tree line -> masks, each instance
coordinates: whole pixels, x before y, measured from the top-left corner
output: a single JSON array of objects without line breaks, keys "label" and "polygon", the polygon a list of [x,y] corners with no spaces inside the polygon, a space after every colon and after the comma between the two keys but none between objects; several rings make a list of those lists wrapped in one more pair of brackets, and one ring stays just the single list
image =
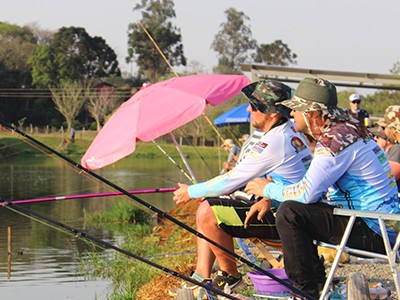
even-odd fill
[{"label": "tree line", "polygon": [[[73,127],[99,130],[113,110],[132,95],[146,82],[157,82],[175,76],[170,66],[187,66],[181,75],[205,73],[199,62],[193,62],[188,67],[180,30],[172,21],[176,17],[173,0],[143,0],[132,8],[141,16],[139,22],[128,24],[128,55],[125,61],[135,63],[138,67],[137,74],[121,74],[116,54],[102,37],[90,36],[82,27],[63,27],[56,31],[45,30],[34,24],[21,26],[0,21],[0,117],[6,121],[22,125],[32,124],[36,126],[64,126],[69,130]],[[213,73],[230,74],[241,74],[240,64],[250,62],[281,66],[296,65],[297,56],[283,40],[276,40],[269,43],[258,43],[252,36],[249,17],[234,8],[229,8],[225,11],[226,19],[221,24],[210,47],[217,53],[218,63],[213,68]],[[216,138],[216,134],[200,118],[179,129],[178,135],[191,137],[196,141],[202,136],[202,143]],[[363,106],[372,113],[382,113],[389,102],[398,99],[397,93],[388,91],[376,94]],[[240,94],[232,100],[217,107],[209,107],[206,112],[212,120],[224,111],[246,101]],[[248,126],[237,126],[228,130],[239,136],[243,131],[248,132]],[[149,35],[163,52],[164,58],[157,50]],[[397,74],[399,70],[397,62],[391,71]]]}]

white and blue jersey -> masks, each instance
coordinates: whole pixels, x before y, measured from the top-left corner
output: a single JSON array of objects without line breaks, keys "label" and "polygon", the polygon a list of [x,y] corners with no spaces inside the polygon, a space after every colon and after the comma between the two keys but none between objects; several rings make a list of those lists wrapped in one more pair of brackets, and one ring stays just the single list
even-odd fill
[{"label": "white and blue jersey", "polygon": [[302,136],[295,131],[295,126],[292,122],[288,121],[273,128],[268,132],[264,134],[258,142],[254,144],[243,160],[239,163],[229,172],[202,183],[189,186],[188,190],[190,198],[197,198],[219,196],[231,193],[243,187],[254,178],[266,176],[273,176],[275,180],[287,183],[297,182],[303,177],[312,159],[312,154]]},{"label": "white and blue jersey", "polygon": [[[325,147],[319,143],[317,143],[312,162],[306,174],[299,182],[292,184],[284,184],[280,182],[274,182],[267,185],[264,189],[264,196],[282,202],[288,200],[293,200],[305,203],[314,203],[322,200],[328,203],[342,208],[367,211],[377,211],[385,213],[400,213],[396,182],[385,154],[379,147],[373,139],[365,141],[361,139],[334,155]],[[367,224],[371,229],[380,234],[380,230],[376,220],[364,219]],[[389,236],[390,240],[394,243],[395,232],[390,229]]]}]

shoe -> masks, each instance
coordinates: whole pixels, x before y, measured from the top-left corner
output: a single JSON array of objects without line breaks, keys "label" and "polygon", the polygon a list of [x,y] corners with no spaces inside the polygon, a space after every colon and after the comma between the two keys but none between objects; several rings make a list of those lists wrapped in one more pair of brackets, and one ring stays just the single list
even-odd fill
[{"label": "shoe", "polygon": [[380,300],[388,298],[391,294],[391,291],[387,289],[383,288],[382,284],[380,283],[376,284],[375,284],[369,287],[370,294],[370,298],[373,300]]},{"label": "shoe", "polygon": [[[182,289],[186,289],[191,290],[196,300],[201,292],[202,287],[194,284],[190,282],[184,281],[178,286],[170,289],[168,291],[169,296],[176,297],[178,293],[178,290]],[[207,282],[211,282],[211,280],[210,278],[206,278],[200,282],[206,284]],[[206,298],[205,298],[203,299],[208,299]]]},{"label": "shoe", "polygon": [[224,271],[220,270],[217,271],[217,275],[215,278],[212,282],[213,287],[215,287],[215,288],[223,291],[227,289],[228,290],[232,291],[236,290],[244,284],[241,273],[235,276],[229,274]]}]

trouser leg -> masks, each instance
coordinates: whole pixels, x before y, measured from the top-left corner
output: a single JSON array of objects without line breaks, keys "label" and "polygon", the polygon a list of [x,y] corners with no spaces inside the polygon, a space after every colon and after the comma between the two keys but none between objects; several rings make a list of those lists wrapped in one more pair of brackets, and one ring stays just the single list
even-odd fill
[{"label": "trouser leg", "polygon": [[[295,287],[317,298],[325,280],[325,269],[323,263],[319,258],[317,248],[313,241],[315,240],[333,244],[339,244],[342,238],[348,222],[348,217],[337,216],[333,215],[333,211],[334,207],[323,203],[305,204],[293,201],[286,201],[279,206],[276,217],[276,223],[279,234],[281,238],[285,263],[285,269],[288,276],[294,283]],[[362,220],[358,218],[355,223],[347,245],[350,247],[377,252],[384,253],[384,246],[381,237],[372,231]]]},{"label": "trouser leg", "polygon": [[[283,254],[284,258],[285,270],[289,278],[294,282],[293,286],[317,298],[319,294],[319,284],[325,281],[325,272],[323,264],[319,259],[316,245],[313,242],[315,233],[320,230],[322,226],[321,222],[326,223],[326,218],[319,211],[319,209],[310,210],[308,205],[292,201],[288,201],[281,204],[277,212],[276,219],[276,223],[279,234],[281,238]],[[315,223],[316,227],[311,226]]]},{"label": "trouser leg", "polygon": [[[293,201],[286,201],[280,205],[276,217],[276,224],[282,243],[285,265],[285,269],[288,276],[294,283],[295,287],[317,298],[325,280],[325,272],[323,263],[319,258],[316,245],[312,242],[315,240],[333,244],[339,244],[343,236],[343,234],[348,222],[348,217],[337,216],[333,215],[333,211],[334,207],[323,203],[305,204]],[[361,219],[357,219],[352,232],[347,246],[377,252],[385,251],[381,237],[368,228],[368,227]]]}]

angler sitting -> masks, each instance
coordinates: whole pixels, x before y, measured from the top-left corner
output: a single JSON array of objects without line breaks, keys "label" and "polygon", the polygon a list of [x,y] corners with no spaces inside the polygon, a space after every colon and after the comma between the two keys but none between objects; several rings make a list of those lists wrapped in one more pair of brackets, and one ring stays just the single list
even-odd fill
[{"label": "angler sitting", "polygon": [[[332,244],[339,244],[346,228],[349,218],[345,216],[340,216],[333,213],[335,207],[358,210],[396,214],[400,214],[396,183],[387,158],[373,139],[371,133],[350,114],[337,107],[337,97],[335,85],[325,80],[318,78],[306,78],[301,81],[292,99],[280,103],[290,108],[298,131],[310,134],[317,141],[313,159],[304,177],[290,184],[271,178],[258,178],[248,183],[245,190],[249,193],[266,198],[253,205],[244,224],[251,226],[251,219],[256,216],[260,219],[275,200],[281,202],[276,214],[276,224],[282,244],[286,274],[294,283],[294,287],[305,292],[311,296],[318,298],[325,281],[325,271],[323,263],[319,258],[314,240]],[[377,219],[359,218],[354,225],[347,243],[348,247],[379,253],[386,253]],[[389,239],[393,244],[397,235],[392,223],[389,230]],[[328,199],[324,196],[329,190]]]},{"label": "angler sitting", "polygon": [[[275,224],[275,219],[272,212],[267,212],[262,220],[255,220],[248,228],[244,230],[244,222],[246,215],[254,201],[233,196],[225,196],[245,186],[247,182],[257,177],[271,175],[278,180],[284,183],[290,183],[298,181],[304,175],[312,157],[311,152],[302,136],[296,132],[294,124],[288,120],[288,111],[282,106],[280,111],[276,104],[291,97],[291,88],[276,80],[264,80],[247,86],[241,90],[248,98],[250,103],[248,109],[252,126],[264,132],[259,141],[253,145],[244,158],[229,172],[207,181],[189,186],[185,184],[178,183],[179,189],[174,192],[174,199],[177,204],[185,203],[192,199],[204,198],[199,205],[196,215],[197,231],[233,252],[234,250],[233,237],[258,237],[266,239],[279,239]],[[214,260],[218,260],[220,268],[213,282],[213,286],[222,290],[227,284],[232,291],[241,286],[242,277],[238,270],[234,259],[218,247],[210,244],[203,239],[197,237],[197,246],[198,258],[195,271],[192,276],[197,281],[207,280],[210,276]],[[186,285],[184,287],[194,289],[198,286],[190,286]]]}]

